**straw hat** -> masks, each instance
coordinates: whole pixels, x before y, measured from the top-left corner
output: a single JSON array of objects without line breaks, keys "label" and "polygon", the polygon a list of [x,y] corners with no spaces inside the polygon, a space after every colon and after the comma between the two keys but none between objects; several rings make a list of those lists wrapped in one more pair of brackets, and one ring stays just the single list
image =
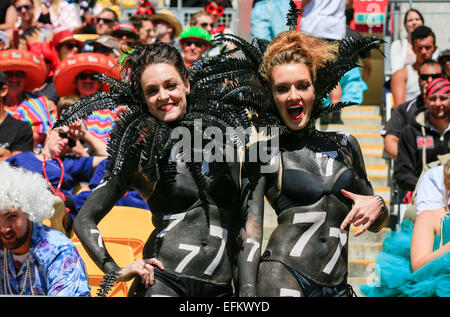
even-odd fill
[{"label": "straw hat", "polygon": [[6,50],[0,51],[0,70],[4,72],[13,71],[22,71],[26,74],[24,90],[27,91],[31,91],[36,88],[41,86],[44,82],[47,76],[46,66],[44,60],[39,56],[31,52],[23,50],[10,49]]},{"label": "straw hat", "polygon": [[[109,76],[115,78],[120,79],[120,71],[119,67],[115,61],[105,55],[98,53],[79,53],[66,58],[59,66],[55,72],[54,79],[54,85],[60,97],[71,95],[75,95],[75,79],[78,74],[85,71],[90,71],[102,74],[105,73]],[[101,89],[108,90],[106,83]]]},{"label": "straw hat", "polygon": [[156,21],[161,20],[166,22],[173,26],[174,30],[174,37],[178,37],[182,30],[182,26],[178,19],[176,17],[171,11],[164,9],[163,9],[158,12],[159,13],[153,14],[148,18],[152,21]]}]

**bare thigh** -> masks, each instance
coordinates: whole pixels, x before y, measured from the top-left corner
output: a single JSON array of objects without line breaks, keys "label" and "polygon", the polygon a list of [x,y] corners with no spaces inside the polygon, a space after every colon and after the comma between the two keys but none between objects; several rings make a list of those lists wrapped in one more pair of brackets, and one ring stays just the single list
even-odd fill
[{"label": "bare thigh", "polygon": [[264,297],[303,297],[303,293],[296,279],[283,264],[278,262],[266,261],[260,264],[258,275],[257,287],[257,296]]}]

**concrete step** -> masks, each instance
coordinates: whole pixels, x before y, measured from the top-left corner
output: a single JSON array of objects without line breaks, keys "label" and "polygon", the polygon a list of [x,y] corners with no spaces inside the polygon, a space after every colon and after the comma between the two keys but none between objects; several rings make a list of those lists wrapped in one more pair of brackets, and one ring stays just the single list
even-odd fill
[{"label": "concrete step", "polygon": [[386,186],[384,187],[374,187],[374,194],[377,195],[381,196],[384,199],[387,206],[389,205],[388,202],[390,201],[391,197],[391,188]]},{"label": "concrete step", "polygon": [[368,153],[364,154],[364,151],[363,154],[364,162],[367,166],[367,164],[387,164],[387,160],[382,157],[382,153],[372,153],[374,154]]},{"label": "concrete step", "polygon": [[349,259],[348,262],[348,267],[349,277],[370,278],[375,278],[376,276],[375,265],[375,260],[353,260]]},{"label": "concrete step", "polygon": [[371,174],[367,174],[370,182],[371,182],[372,187],[384,187],[388,186],[388,184],[387,175],[381,175]]},{"label": "concrete step", "polygon": [[363,133],[358,132],[354,133],[350,133],[352,135],[357,139],[360,146],[365,145],[382,145],[384,144],[384,140],[382,136],[381,136],[377,133]]},{"label": "concrete step", "polygon": [[349,134],[358,133],[372,133],[380,135],[379,133],[381,128],[380,126],[375,125],[371,126],[367,125],[350,125],[334,124],[331,124],[327,125],[318,125],[317,128],[322,131],[336,132],[340,132]]},{"label": "concrete step", "polygon": [[352,287],[354,291],[358,297],[365,297],[360,291],[359,286],[361,285],[368,284],[372,284],[377,279],[374,277],[349,277],[348,280],[348,282]]},{"label": "concrete step", "polygon": [[365,116],[349,115],[342,114],[341,117],[342,120],[344,125],[359,125],[372,126],[376,125],[377,126],[381,124],[382,117],[378,115],[369,116]]},{"label": "concrete step", "polygon": [[365,116],[376,116],[380,115],[380,107],[378,106],[353,106],[349,107],[346,107],[342,109],[341,114],[344,115]]},{"label": "concrete step", "polygon": [[388,166],[386,163],[382,164],[368,164],[366,163],[365,165],[366,169],[366,173],[371,175],[386,176],[388,175]]},{"label": "concrete step", "polygon": [[357,237],[354,237],[354,233],[355,233],[360,229],[357,227],[352,226],[350,227],[349,238],[349,245],[352,244],[361,244],[370,243],[368,244],[377,243],[382,243],[386,234],[386,232],[390,232],[391,230],[392,229],[386,227],[382,228],[379,232],[375,233],[373,232],[367,231]]},{"label": "concrete step", "polygon": [[376,260],[376,258],[381,251],[382,249],[382,243],[368,243],[361,244],[349,243],[348,248],[348,259],[355,260]]}]

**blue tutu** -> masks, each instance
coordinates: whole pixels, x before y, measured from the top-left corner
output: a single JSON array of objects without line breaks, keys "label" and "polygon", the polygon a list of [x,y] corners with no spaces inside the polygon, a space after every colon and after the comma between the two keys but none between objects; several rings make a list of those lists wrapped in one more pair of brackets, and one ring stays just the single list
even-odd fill
[{"label": "blue tutu", "polygon": [[[446,297],[450,296],[450,252],[441,257],[430,262],[413,273],[410,266],[410,247],[414,224],[410,220],[406,219],[401,224],[401,231],[396,231],[388,232],[383,242],[383,249],[377,257],[375,268],[376,268],[377,280],[373,283],[369,285],[361,285],[360,290],[365,296],[372,297]],[[442,230],[443,244],[447,243],[450,239],[450,216],[448,213],[443,220]],[[434,243],[434,250],[440,247],[440,238],[436,236]]]}]

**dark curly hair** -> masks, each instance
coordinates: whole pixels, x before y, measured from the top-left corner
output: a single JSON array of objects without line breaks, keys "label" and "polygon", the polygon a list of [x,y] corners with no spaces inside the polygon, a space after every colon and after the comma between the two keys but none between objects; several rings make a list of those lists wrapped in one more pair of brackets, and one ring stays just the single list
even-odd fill
[{"label": "dark curly hair", "polygon": [[143,92],[141,86],[141,78],[142,74],[149,65],[164,63],[174,66],[177,71],[184,82],[189,81],[189,74],[182,57],[178,50],[172,45],[162,42],[151,44],[141,44],[137,41],[132,43],[128,43],[128,47],[132,49],[122,64],[122,78],[126,80],[135,91],[139,93],[143,98]]}]

